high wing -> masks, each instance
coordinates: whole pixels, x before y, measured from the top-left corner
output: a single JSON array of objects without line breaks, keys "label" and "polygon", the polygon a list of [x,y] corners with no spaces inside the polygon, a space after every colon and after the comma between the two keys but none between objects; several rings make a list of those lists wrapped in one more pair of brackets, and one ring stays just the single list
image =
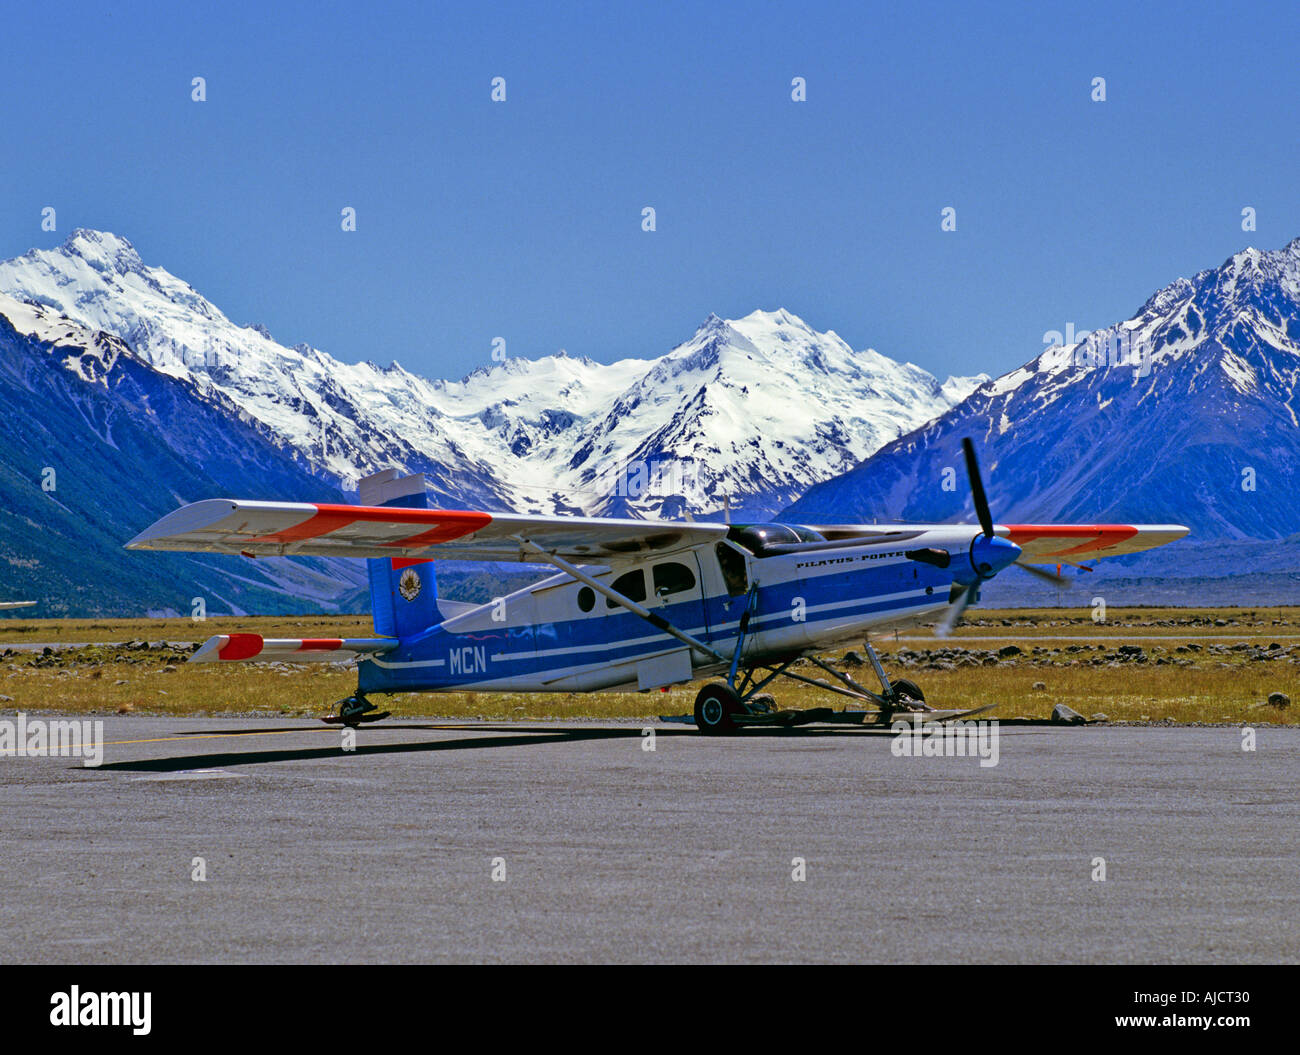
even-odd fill
[{"label": "high wing", "polygon": [[[1183,525],[1059,524],[1030,524],[1002,525],[994,525],[994,533],[1021,546],[1020,564],[1076,564],[1097,559],[1140,552],[1175,541],[1189,534],[1189,529]],[[950,524],[929,524],[896,522],[888,525],[811,524],[827,538],[848,541],[859,538],[866,540],[878,538],[888,541],[890,537],[955,526]]]},{"label": "high wing", "polygon": [[728,525],[714,523],[545,516],[409,508],[210,499],[183,506],[154,523],[127,544],[127,549],[193,551],[264,556],[390,557],[535,563],[537,556],[522,540],[563,558],[585,563],[610,562],[677,550],[726,537]]},{"label": "high wing", "polygon": [[996,525],[995,532],[1021,547],[1022,554],[1016,563],[1029,564],[1074,564],[1099,558],[1130,554],[1154,548],[1180,539],[1189,533],[1189,528],[1179,525]]}]

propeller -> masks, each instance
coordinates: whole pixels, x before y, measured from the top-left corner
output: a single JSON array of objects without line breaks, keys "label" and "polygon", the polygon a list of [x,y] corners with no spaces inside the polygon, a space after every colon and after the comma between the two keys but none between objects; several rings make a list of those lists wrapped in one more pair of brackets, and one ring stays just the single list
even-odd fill
[{"label": "propeller", "polygon": [[[985,536],[991,538],[994,534],[993,523],[975,452],[973,443],[969,437],[964,437],[962,443],[966,466],[977,516]],[[1016,561],[1016,567],[1044,581],[1049,582],[1059,587],[1070,587],[1070,580],[1059,574],[1055,574],[1039,567]]]},{"label": "propeller", "polygon": [[[951,592],[949,607],[944,619],[935,629],[936,636],[948,637],[959,623],[966,609],[975,600],[980,584],[1013,563],[1028,574],[1057,586],[1070,586],[1069,580],[1039,567],[1019,563],[1020,549],[1011,541],[997,536],[973,442],[969,437],[962,437],[962,447],[974,509],[982,532],[972,540],[970,551],[971,569],[975,577],[968,584],[955,583]],[[913,559],[942,566],[925,550],[909,551],[907,555]]]},{"label": "propeller", "polygon": [[962,443],[968,478],[977,517],[986,538],[992,538],[994,534],[994,526],[981,476],[973,443],[969,437],[963,437]]},{"label": "propeller", "polygon": [[[969,437],[963,437],[962,445],[969,484],[976,514],[983,532],[982,538],[987,541],[995,538],[993,522],[981,476],[973,443]],[[978,539],[971,544],[972,564],[977,577],[967,585],[950,605],[943,622],[936,627],[935,634],[942,638],[948,637],[959,623],[966,609],[974,600],[986,568],[989,574],[993,573],[992,565],[979,560],[975,550]]]},{"label": "propeller", "polygon": [[1070,579],[1037,566],[1017,562],[1016,567],[1025,572],[1041,580],[1060,587],[1069,588],[1072,584]]},{"label": "propeller", "polygon": [[[935,631],[938,637],[948,637],[959,623],[966,609],[975,599],[981,582],[992,577],[1003,568],[1016,561],[1020,553],[1019,546],[996,535],[994,525],[973,442],[969,437],[962,437],[962,447],[975,512],[983,533],[971,542],[970,559],[975,577],[955,598],[951,598],[947,614]],[[1058,581],[1056,575],[1020,565],[1032,574]]]},{"label": "propeller", "polygon": [[966,609],[973,600],[977,589],[977,583],[972,583],[960,592],[955,602],[951,602],[944,620],[935,629],[936,636],[943,638],[949,637],[962,617]]}]

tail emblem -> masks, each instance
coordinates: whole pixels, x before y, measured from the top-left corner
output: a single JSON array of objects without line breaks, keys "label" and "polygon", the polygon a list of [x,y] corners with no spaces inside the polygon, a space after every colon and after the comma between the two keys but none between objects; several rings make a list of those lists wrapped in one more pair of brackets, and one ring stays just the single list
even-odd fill
[{"label": "tail emblem", "polygon": [[422,582],[420,577],[413,568],[407,568],[401,575],[399,581],[399,594],[408,602],[414,601],[421,591],[422,587]]}]

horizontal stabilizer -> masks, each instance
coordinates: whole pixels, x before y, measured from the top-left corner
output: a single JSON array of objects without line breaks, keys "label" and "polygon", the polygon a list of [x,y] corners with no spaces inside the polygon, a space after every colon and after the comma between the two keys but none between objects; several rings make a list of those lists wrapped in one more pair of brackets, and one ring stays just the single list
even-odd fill
[{"label": "horizontal stabilizer", "polygon": [[360,638],[266,639],[250,632],[213,636],[190,658],[191,662],[345,662],[359,655],[377,654],[389,651],[398,646],[397,640],[386,638]]}]

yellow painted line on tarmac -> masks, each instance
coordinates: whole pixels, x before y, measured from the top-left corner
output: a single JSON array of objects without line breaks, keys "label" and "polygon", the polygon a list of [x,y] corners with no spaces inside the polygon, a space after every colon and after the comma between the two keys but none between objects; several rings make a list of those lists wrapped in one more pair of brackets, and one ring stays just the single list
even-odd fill
[{"label": "yellow painted line on tarmac", "polygon": [[241,736],[287,735],[291,733],[319,731],[329,731],[328,729],[322,730],[305,729],[301,730],[278,730],[259,732],[196,734],[191,735],[116,741],[105,741],[103,746],[109,746],[139,744],[174,741],[193,741],[226,738]]},{"label": "yellow painted line on tarmac", "polygon": [[[122,747],[135,743],[165,743],[183,741],[218,741],[235,737],[285,737],[293,733],[332,733],[340,726],[326,726],[322,730],[310,725],[304,725],[302,729],[270,729],[263,731],[250,730],[237,733],[196,733],[180,737],[151,737],[137,741],[104,741],[104,747]],[[499,730],[484,726],[483,725],[421,725],[413,727],[408,725],[385,725],[380,728],[398,731],[406,730],[412,733],[428,733],[432,731],[467,731],[471,733],[494,733]],[[549,733],[550,728],[539,728],[537,733]],[[0,751],[0,755],[13,754],[11,749]]]},{"label": "yellow painted line on tarmac", "polygon": [[[200,740],[219,738],[226,738],[237,735],[276,735],[295,731],[284,730],[284,731],[265,732],[241,734],[218,734],[154,738],[133,740],[111,741],[104,741],[102,746],[116,746],[142,744],[158,742]],[[12,749],[0,750],[0,756],[14,753]]]},{"label": "yellow painted line on tarmac", "polygon": [[[300,729],[258,731],[222,732],[142,739],[114,741],[105,741],[103,746],[116,746],[142,744],[160,742],[193,741],[251,736],[287,735],[299,733],[327,733],[337,731],[338,726],[328,727],[321,728],[307,727]],[[406,730],[411,731],[440,731],[444,730],[493,731],[476,725],[456,724],[458,725],[423,725],[417,728],[398,725],[376,727],[394,731]]]}]

